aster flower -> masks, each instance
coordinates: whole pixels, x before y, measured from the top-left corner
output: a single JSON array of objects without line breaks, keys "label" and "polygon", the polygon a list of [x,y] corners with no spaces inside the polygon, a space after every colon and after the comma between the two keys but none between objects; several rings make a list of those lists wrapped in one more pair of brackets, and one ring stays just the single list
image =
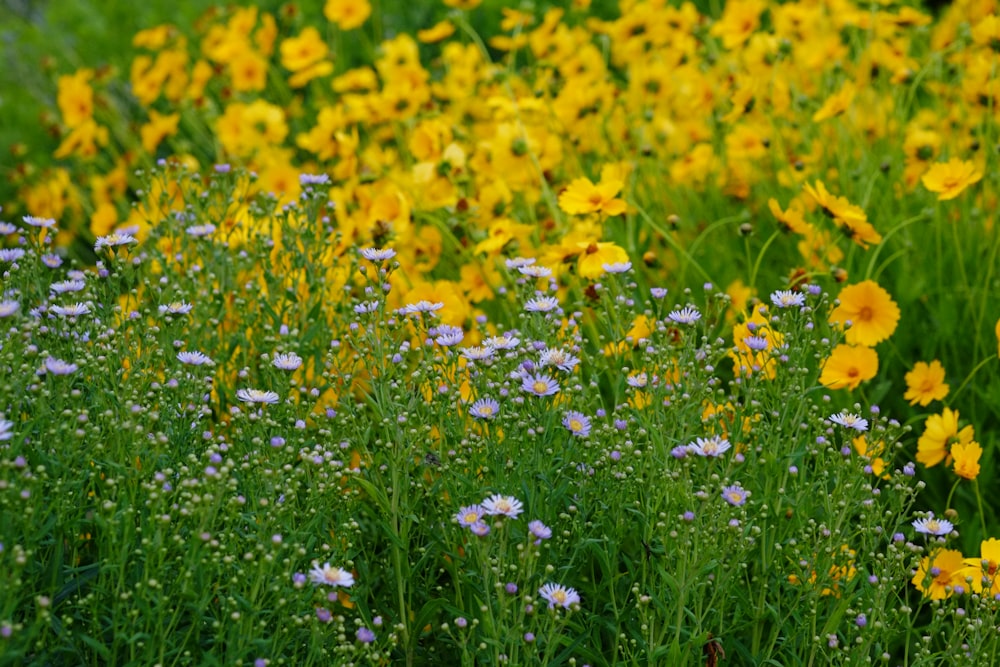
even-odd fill
[{"label": "aster flower", "polygon": [[631,373],[626,379],[626,383],[632,388],[641,389],[648,386],[649,378],[648,374],[645,372]]},{"label": "aster flower", "polygon": [[66,317],[77,317],[91,313],[89,304],[77,302],[79,303],[71,304],[66,306],[56,305],[52,306],[50,310],[55,314]]},{"label": "aster flower", "polygon": [[578,593],[572,588],[565,587],[561,585],[553,583],[547,583],[538,590],[539,596],[548,602],[548,608],[553,609],[558,606],[568,609],[575,604],[580,604],[581,599]]},{"label": "aster flower", "polygon": [[495,350],[506,350],[515,349],[520,342],[520,339],[515,336],[494,336],[484,340],[484,345]]},{"label": "aster flower", "polygon": [[0,251],[0,262],[14,263],[23,258],[26,253],[24,249],[20,248],[2,248]]},{"label": "aster flower", "polygon": [[216,226],[209,223],[190,226],[185,230],[188,235],[195,238],[208,236],[212,234],[216,231]]},{"label": "aster flower", "polygon": [[525,305],[525,310],[529,312],[549,312],[559,308],[559,302],[555,297],[545,296],[530,299]]},{"label": "aster flower", "polygon": [[692,453],[705,457],[717,458],[730,449],[731,445],[728,440],[716,435],[705,439],[701,438],[696,438],[696,442],[688,445],[688,450]]},{"label": "aster flower", "polygon": [[777,290],[770,295],[770,299],[773,305],[780,308],[802,307],[805,303],[805,296],[803,293],[790,290]]},{"label": "aster flower", "polygon": [[69,362],[49,356],[44,362],[44,371],[45,371],[54,375],[68,375],[76,372],[79,368],[77,364]]},{"label": "aster flower", "polygon": [[500,494],[494,494],[484,500],[481,506],[486,514],[494,516],[501,515],[510,518],[517,518],[523,511],[523,506],[520,500],[512,496],[504,496]]},{"label": "aster flower", "polygon": [[475,418],[488,420],[494,418],[498,413],[500,407],[498,402],[494,399],[487,397],[477,399],[470,408],[469,414]]},{"label": "aster flower", "polygon": [[602,269],[606,272],[612,274],[621,274],[626,273],[632,269],[632,264],[628,261],[624,262],[618,262],[602,264]]},{"label": "aster flower", "polygon": [[421,300],[414,303],[406,304],[402,309],[402,313],[408,315],[426,313],[435,313],[444,307],[444,302],[432,302],[425,300]]},{"label": "aster flower", "polygon": [[449,347],[459,344],[464,338],[464,331],[459,327],[448,325],[439,325],[436,329],[435,343],[444,347]]},{"label": "aster flower", "polygon": [[379,306],[379,301],[366,301],[355,305],[353,309],[356,314],[369,314],[375,312]]},{"label": "aster flower", "polygon": [[473,346],[462,349],[462,354],[463,357],[471,361],[486,361],[492,359],[495,354],[495,348],[484,346]]},{"label": "aster flower", "polygon": [[850,326],[846,331],[846,341],[851,344],[857,344],[870,347],[890,337],[896,328],[900,317],[900,310],[887,291],[873,281],[868,280],[843,288],[838,296],[839,304],[830,314],[829,322],[838,322],[843,325],[850,321]]},{"label": "aster flower", "polygon": [[62,257],[54,253],[48,253],[41,256],[41,261],[46,267],[54,269],[60,267],[63,263]]},{"label": "aster flower", "polygon": [[651,296],[656,299],[663,299],[667,295],[668,291],[666,288],[658,287],[651,287],[650,292]]},{"label": "aster flower", "polygon": [[293,371],[301,367],[303,363],[303,359],[298,355],[293,352],[291,353],[281,353],[274,356],[272,363],[274,367],[282,370]]},{"label": "aster flower", "polygon": [[390,248],[381,248],[372,247],[361,249],[360,253],[365,259],[374,262],[379,262],[386,261],[393,258],[396,254],[396,251]]},{"label": "aster flower", "polygon": [[237,390],[236,395],[239,400],[250,403],[274,404],[279,402],[280,398],[278,394],[272,391],[266,391],[249,388]]},{"label": "aster flower", "polygon": [[86,284],[84,280],[67,280],[50,284],[50,291],[57,294],[81,291],[85,288]]},{"label": "aster flower", "polygon": [[335,587],[348,588],[354,585],[354,578],[351,572],[338,567],[332,567],[327,561],[321,568],[318,564],[314,564],[309,573],[309,578],[314,584]]},{"label": "aster flower", "polygon": [[328,184],[330,180],[329,174],[316,174],[302,173],[299,177],[299,181],[301,186],[316,185]]},{"label": "aster flower", "polygon": [[573,435],[579,437],[585,437],[589,435],[591,431],[591,422],[589,418],[583,414],[577,411],[568,411],[564,416],[562,423],[570,432]]},{"label": "aster flower", "polygon": [[769,342],[767,338],[762,336],[745,336],[742,341],[747,348],[756,352],[767,350],[769,346]]},{"label": "aster flower", "polygon": [[505,264],[508,269],[519,269],[523,267],[532,265],[536,262],[536,258],[517,257],[515,258],[509,258],[505,260]]},{"label": "aster flower", "polygon": [[852,429],[862,432],[867,431],[868,427],[868,421],[854,414],[843,411],[828,418],[830,422]]},{"label": "aster flower", "polygon": [[929,363],[917,362],[911,371],[907,372],[904,378],[907,386],[907,390],[903,397],[912,405],[919,404],[924,407],[934,400],[941,400],[946,397],[949,391],[949,385],[944,382],[945,376],[945,369],[937,359]]},{"label": "aster flower", "polygon": [[162,314],[176,315],[181,314],[187,314],[193,309],[193,305],[183,301],[176,302],[172,302],[168,304],[160,305],[157,310]]},{"label": "aster flower", "polygon": [[541,366],[553,366],[565,372],[572,372],[575,367],[579,364],[580,359],[568,352],[560,348],[547,348],[541,352],[539,362]]},{"label": "aster flower", "polygon": [[0,235],[4,235],[4,236],[13,234],[18,231],[18,227],[12,223],[4,221],[0,221]]},{"label": "aster flower", "polygon": [[745,504],[748,494],[748,492],[739,485],[733,485],[729,486],[723,487],[721,495],[726,502],[734,506],[741,506]]},{"label": "aster flower", "polygon": [[209,366],[214,365],[214,361],[205,354],[199,351],[182,351],[177,354],[176,358],[182,363],[195,366],[207,365]]},{"label": "aster flower", "polygon": [[943,536],[949,534],[953,528],[953,524],[949,521],[942,519],[938,519],[932,516],[912,521],[913,528],[919,533],[937,536]]},{"label": "aster flower", "polygon": [[135,237],[127,233],[120,233],[116,232],[109,235],[98,237],[95,242],[94,247],[95,252],[101,249],[133,244],[139,242]]},{"label": "aster flower", "polygon": [[518,268],[519,273],[532,278],[544,278],[552,276],[552,270],[548,267],[537,265],[526,265]]},{"label": "aster flower", "polygon": [[19,310],[20,306],[19,302],[12,300],[2,300],[0,303],[0,318],[5,318],[11,316]]},{"label": "aster flower", "polygon": [[526,374],[522,379],[522,389],[538,397],[549,396],[559,392],[560,390],[559,384],[553,379],[546,375],[542,375]]},{"label": "aster flower", "polygon": [[57,222],[51,218],[45,218],[27,215],[22,217],[23,221],[30,226],[41,228],[52,228]]},{"label": "aster flower", "polygon": [[482,505],[475,505],[462,507],[456,514],[454,519],[463,527],[470,527],[483,522],[483,517],[487,514]]},{"label": "aster flower", "polygon": [[6,441],[12,439],[13,435],[13,430],[14,424],[11,422],[0,418],[0,441]]},{"label": "aster flower", "polygon": [[668,314],[668,318],[675,323],[689,325],[695,324],[697,321],[701,319],[701,315],[696,308],[688,306],[680,310],[673,310]]},{"label": "aster flower", "polygon": [[534,520],[528,523],[528,529],[532,536],[536,538],[534,542],[535,546],[540,545],[543,540],[551,538],[552,534],[552,530],[539,520]]}]

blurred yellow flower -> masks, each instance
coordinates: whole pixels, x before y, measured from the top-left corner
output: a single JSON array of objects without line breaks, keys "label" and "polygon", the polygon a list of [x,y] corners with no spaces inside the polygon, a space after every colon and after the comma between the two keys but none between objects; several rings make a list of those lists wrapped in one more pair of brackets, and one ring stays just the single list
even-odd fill
[{"label": "blurred yellow flower", "polygon": [[980,466],[979,461],[983,452],[982,447],[975,441],[963,444],[961,443],[953,445],[951,452],[954,459],[954,471],[958,476],[968,480],[972,480],[976,478],[980,471]]},{"label": "blurred yellow flower", "polygon": [[943,461],[948,465],[952,462],[953,455],[952,451],[955,445],[972,443],[974,436],[974,429],[970,424],[959,430],[959,413],[945,407],[941,415],[932,415],[926,420],[924,432],[918,440],[918,448],[916,459],[927,467],[932,467]]},{"label": "blurred yellow flower", "polygon": [[368,0],[327,0],[324,9],[324,15],[330,21],[336,24],[342,30],[352,30],[361,26],[367,19],[371,12],[371,6]]},{"label": "blurred yellow flower", "polygon": [[57,104],[60,110],[64,124],[71,129],[77,127],[90,119],[93,111],[93,91],[89,82],[93,75],[92,70],[82,69],[71,75],[60,76],[58,81]]},{"label": "blurred yellow flower", "polygon": [[820,108],[816,111],[812,117],[813,122],[820,122],[844,113],[850,105],[856,94],[856,87],[852,82],[848,81],[841,89],[827,98]]},{"label": "blurred yellow flower", "polygon": [[972,162],[952,158],[946,163],[936,163],[922,176],[921,181],[927,190],[938,194],[938,200],[943,201],[953,199],[963,192],[967,187],[979,181],[982,177],[982,173],[978,171]]},{"label": "blurred yellow flower", "polygon": [[851,326],[846,329],[846,339],[848,343],[872,346],[890,337],[896,329],[900,316],[900,310],[887,291],[872,280],[866,281],[845,287],[838,296],[839,304],[831,313],[828,321],[838,323],[843,326],[850,322]]},{"label": "blurred yellow flower", "polygon": [[945,376],[945,370],[939,361],[935,360],[929,364],[922,362],[917,362],[912,370],[905,375],[907,390],[903,397],[913,405],[918,403],[922,406],[926,406],[934,400],[941,400],[948,394],[949,385],[944,382]]},{"label": "blurred yellow flower", "polygon": [[314,27],[307,27],[298,36],[285,39],[280,45],[281,61],[282,66],[294,74],[288,82],[294,88],[302,87],[312,79],[332,73],[333,69],[332,63],[324,60],[329,52],[329,47]]},{"label": "blurred yellow flower", "polygon": [[623,248],[611,242],[594,242],[590,243],[578,243],[578,247],[584,251],[579,255],[577,270],[579,276],[586,279],[597,279],[605,273],[604,265],[608,265],[624,263],[629,261],[629,256]]},{"label": "blurred yellow flower", "polygon": [[878,371],[879,362],[877,353],[872,349],[868,347],[841,344],[835,347],[825,362],[819,380],[820,384],[831,389],[837,389],[846,388],[852,390],[858,387],[862,381],[866,381],[874,378]]},{"label": "blurred yellow flower", "polygon": [[726,4],[721,19],[711,27],[710,34],[722,39],[723,47],[728,50],[743,44],[758,27],[760,14],[766,9],[766,4],[761,0],[737,0]]},{"label": "blurred yellow flower", "polygon": [[452,35],[456,31],[454,26],[449,20],[444,20],[439,22],[430,28],[422,30],[418,30],[416,34],[419,42],[426,43],[435,43],[443,40]]},{"label": "blurred yellow flower", "polygon": [[995,331],[998,343],[998,348],[997,353],[1000,358],[1000,320],[999,318],[996,324]]},{"label": "blurred yellow flower", "polygon": [[623,182],[619,180],[602,181],[595,184],[587,178],[583,177],[574,180],[559,196],[559,206],[565,212],[572,215],[580,215],[592,213],[600,213],[613,216],[623,214],[627,208],[624,200],[615,198],[623,186]]},{"label": "blurred yellow flower", "polygon": [[470,10],[475,8],[480,4],[482,0],[443,0],[444,4],[449,7],[465,10]]},{"label": "blurred yellow flower", "polygon": [[179,113],[163,115],[154,110],[150,110],[149,115],[149,122],[143,125],[140,129],[140,135],[143,148],[147,153],[153,153],[162,141],[166,138],[176,133],[180,117]]}]

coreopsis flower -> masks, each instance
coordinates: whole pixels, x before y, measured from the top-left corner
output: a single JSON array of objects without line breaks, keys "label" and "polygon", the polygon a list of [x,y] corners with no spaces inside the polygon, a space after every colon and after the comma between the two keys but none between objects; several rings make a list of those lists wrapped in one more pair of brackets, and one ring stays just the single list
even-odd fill
[{"label": "coreopsis flower", "polygon": [[605,273],[604,266],[628,262],[628,255],[625,249],[612,242],[581,242],[576,245],[583,250],[579,255],[577,270],[579,276],[586,279],[597,279]]},{"label": "coreopsis flower", "polygon": [[812,117],[812,121],[818,123],[841,114],[845,112],[849,107],[855,96],[857,91],[855,85],[848,80],[841,89],[827,98],[820,108],[816,111]]},{"label": "coreopsis flower", "polygon": [[938,194],[938,200],[943,201],[953,199],[963,192],[969,186],[979,181],[982,177],[982,172],[978,171],[972,162],[952,158],[946,163],[935,163],[921,178],[921,182],[928,191]]},{"label": "coreopsis flower", "polygon": [[558,201],[560,208],[566,213],[573,215],[584,215],[594,213],[611,216],[619,215],[625,212],[627,207],[624,200],[616,198],[623,186],[623,181],[617,180],[601,181],[595,185],[589,178],[582,177],[574,180],[569,185],[560,195]]},{"label": "coreopsis flower", "polygon": [[983,452],[982,448],[977,442],[973,441],[968,443],[958,443],[952,446],[951,450],[951,454],[954,460],[954,471],[956,475],[965,479],[972,480],[977,478],[981,469],[979,462]]},{"label": "coreopsis flower", "polygon": [[552,583],[547,583],[540,588],[538,592],[539,596],[548,602],[549,609],[553,609],[558,606],[568,609],[574,604],[579,604],[581,601],[579,594],[572,588],[565,587],[561,585]]},{"label": "coreopsis flower", "polygon": [[760,16],[767,6],[762,0],[738,0],[727,3],[721,17],[710,29],[710,34],[720,38],[725,49],[730,50],[745,43],[760,25]]},{"label": "coreopsis flower", "polygon": [[968,558],[964,559],[965,566],[965,577],[971,578],[970,586],[977,593],[981,593],[985,590],[991,598],[1000,594],[1000,549],[1000,541],[996,537],[981,542],[981,554],[979,558]]},{"label": "coreopsis flower", "polygon": [[867,280],[843,288],[838,296],[839,305],[830,313],[830,322],[838,322],[843,325],[850,321],[850,326],[846,331],[847,343],[868,346],[872,346],[890,337],[896,328],[900,317],[900,310],[887,291],[872,280]]},{"label": "coreopsis flower", "polygon": [[970,424],[959,430],[959,413],[945,407],[941,415],[932,415],[926,420],[924,432],[918,440],[917,461],[928,467],[932,467],[944,461],[946,466],[951,463],[953,456],[952,450],[955,444],[968,444],[972,442],[974,437],[974,429]]},{"label": "coreopsis flower", "polygon": [[448,19],[440,22],[429,28],[417,31],[416,35],[418,40],[422,43],[429,44],[441,41],[452,35],[455,31],[455,26]]},{"label": "coreopsis flower", "polygon": [[941,549],[921,560],[920,565],[912,580],[913,585],[922,592],[924,596],[936,600],[945,599],[953,594],[956,586],[962,586],[966,584],[965,578],[967,570],[961,551]]},{"label": "coreopsis flower", "polygon": [[368,0],[327,0],[324,9],[324,15],[330,21],[336,24],[342,31],[352,30],[361,26],[367,19],[371,12],[371,6]]},{"label": "coreopsis flower", "polygon": [[934,400],[941,400],[946,397],[949,391],[949,385],[944,382],[945,376],[945,370],[937,359],[928,364],[924,362],[917,362],[912,370],[905,375],[905,381],[907,385],[907,390],[903,397],[912,405],[919,404],[924,407]]},{"label": "coreopsis flower", "polygon": [[867,347],[842,344],[836,346],[824,363],[819,380],[821,385],[831,389],[839,389],[846,388],[850,390],[856,389],[862,382],[874,378],[878,371],[879,363],[878,356],[875,350]]}]

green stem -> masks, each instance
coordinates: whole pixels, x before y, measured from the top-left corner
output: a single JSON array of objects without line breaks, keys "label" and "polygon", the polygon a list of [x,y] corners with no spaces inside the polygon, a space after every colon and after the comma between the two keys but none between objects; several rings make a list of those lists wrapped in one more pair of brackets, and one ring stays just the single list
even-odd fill
[{"label": "green stem", "polygon": [[960,386],[952,395],[949,400],[949,403],[954,403],[954,399],[962,392],[977,372],[983,367],[994,360],[994,357],[990,356],[982,360],[973,368]]}]

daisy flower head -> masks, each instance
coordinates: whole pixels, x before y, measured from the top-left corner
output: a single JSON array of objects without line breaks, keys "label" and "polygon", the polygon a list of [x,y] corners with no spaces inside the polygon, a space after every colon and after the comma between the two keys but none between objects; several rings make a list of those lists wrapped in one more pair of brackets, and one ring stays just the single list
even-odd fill
[{"label": "daisy flower head", "polygon": [[126,233],[120,233],[116,232],[111,234],[99,237],[95,240],[94,248],[95,252],[105,248],[111,248],[119,246],[134,244],[139,241],[133,235]]},{"label": "daisy flower head", "polygon": [[56,358],[50,356],[45,359],[43,371],[56,375],[68,375],[76,372],[79,368],[77,364],[69,362]]},{"label": "daisy flower head", "polygon": [[609,274],[621,274],[626,273],[632,269],[632,264],[628,261],[623,262],[618,262],[602,264],[602,269]]},{"label": "daisy flower head", "polygon": [[770,299],[773,305],[780,308],[802,307],[805,303],[805,296],[803,293],[790,290],[777,290],[770,295]]},{"label": "daisy flower head", "polygon": [[293,352],[291,353],[282,353],[275,355],[272,361],[272,365],[277,368],[282,370],[293,371],[301,367],[303,363],[303,359],[298,355]]},{"label": "daisy flower head", "polygon": [[668,318],[672,321],[679,324],[692,325],[701,319],[701,315],[699,311],[692,307],[688,306],[682,309],[672,311],[668,314]]},{"label": "daisy flower head", "polygon": [[519,267],[518,268],[519,273],[532,278],[544,278],[552,276],[552,270],[547,267],[539,265],[527,265]]},{"label": "daisy flower head", "polygon": [[299,181],[301,186],[316,185],[320,185],[329,183],[330,179],[328,174],[317,174],[303,173],[299,175]]},{"label": "daisy flower head", "polygon": [[665,298],[668,292],[667,288],[657,287],[650,288],[650,293],[652,297],[659,300]]},{"label": "daisy flower head", "polygon": [[61,316],[68,317],[77,317],[91,313],[89,304],[77,302],[79,303],[72,304],[65,306],[56,305],[51,307],[51,311]]},{"label": "daisy flower head", "polygon": [[52,228],[57,222],[53,219],[27,215],[22,217],[23,221],[30,226],[40,228]]},{"label": "daisy flower head", "polygon": [[84,280],[66,280],[53,283],[50,286],[50,291],[56,294],[59,294],[80,291],[84,289],[86,284]]},{"label": "daisy flower head", "polygon": [[427,313],[432,314],[444,308],[444,302],[432,302],[425,300],[420,300],[414,303],[404,305],[402,309],[402,313],[408,315]]},{"label": "daisy flower head", "polygon": [[60,255],[53,253],[48,253],[41,256],[41,261],[46,267],[55,269],[59,267],[63,264],[63,260]]},{"label": "daisy flower head", "polygon": [[13,435],[13,430],[14,424],[11,422],[0,418],[0,441],[4,441],[12,439]]},{"label": "daisy flower head", "polygon": [[541,366],[553,366],[565,372],[572,372],[575,367],[579,364],[580,359],[568,352],[560,348],[547,348],[541,352],[539,362]]},{"label": "daisy flower head", "polygon": [[461,327],[449,325],[441,325],[436,328],[436,335],[434,342],[443,347],[449,347],[461,343],[464,338],[464,332]]},{"label": "daisy flower head", "polygon": [[208,236],[216,231],[216,226],[209,223],[190,226],[185,230],[188,235],[195,238]]},{"label": "daisy flower head", "polygon": [[0,261],[9,263],[13,263],[23,258],[25,254],[25,250],[21,248],[2,248],[0,251]]},{"label": "daisy flower head", "polygon": [[709,438],[696,438],[696,442],[689,445],[688,450],[693,453],[703,457],[717,458],[730,449],[731,445],[729,441],[716,435],[714,435]]},{"label": "daisy flower head", "polygon": [[591,431],[591,422],[589,418],[583,414],[577,411],[568,411],[564,416],[562,423],[570,432],[573,435],[579,437],[585,437],[589,435]]},{"label": "daisy flower head", "polygon": [[499,404],[494,398],[485,397],[479,399],[470,407],[469,414],[475,418],[489,420],[495,418],[499,411]]},{"label": "daisy flower head", "polygon": [[484,500],[481,506],[486,514],[493,516],[501,515],[510,518],[517,518],[523,511],[523,506],[520,500],[512,496],[504,496],[500,494],[494,494]]},{"label": "daisy flower head", "polygon": [[335,587],[348,588],[354,585],[354,578],[352,573],[339,567],[333,567],[327,562],[321,566],[314,564],[309,573],[309,578],[314,584]]},{"label": "daisy flower head", "polygon": [[721,495],[722,495],[723,499],[731,505],[736,507],[744,505],[749,494],[739,484],[723,487]]},{"label": "daisy flower head", "polygon": [[763,336],[748,336],[743,338],[743,342],[750,350],[758,352],[767,350],[769,346],[769,342],[767,338]]},{"label": "daisy flower head", "polygon": [[18,227],[12,223],[4,221],[0,221],[0,235],[6,236],[14,234],[18,231]]},{"label": "daisy flower head", "polygon": [[546,375],[542,375],[526,374],[522,380],[522,389],[536,396],[540,397],[549,396],[558,393],[560,389],[558,382],[552,378]]},{"label": "daisy flower head", "polygon": [[455,518],[458,523],[463,527],[471,527],[476,524],[481,523],[486,513],[484,509],[481,505],[474,505],[463,507],[456,513]]},{"label": "daisy flower head", "polygon": [[552,530],[539,520],[534,520],[528,523],[528,529],[532,536],[536,538],[534,542],[535,546],[540,545],[543,540],[551,538],[552,534]]},{"label": "daisy flower head", "polygon": [[529,312],[550,312],[559,308],[559,301],[554,297],[548,296],[531,298],[525,305],[525,310]]},{"label": "daisy flower head", "polygon": [[6,318],[16,313],[20,308],[20,303],[13,300],[2,300],[0,303],[0,318]]},{"label": "daisy flower head", "polygon": [[868,421],[860,416],[843,411],[828,418],[830,422],[861,432],[867,431],[868,427]]},{"label": "daisy flower head", "polygon": [[396,254],[395,250],[388,248],[369,247],[361,250],[360,252],[363,258],[369,261],[376,262],[382,262],[393,258]]},{"label": "daisy flower head", "polygon": [[953,525],[950,521],[936,518],[932,515],[928,517],[915,520],[911,523],[915,530],[919,533],[936,536],[944,536],[949,534],[953,530]]},{"label": "daisy flower head", "polygon": [[505,260],[505,264],[508,269],[518,269],[535,264],[536,258],[517,257],[515,258],[509,258]]},{"label": "daisy flower head", "polygon": [[278,403],[280,399],[279,395],[275,392],[271,391],[266,391],[249,388],[239,389],[236,393],[237,398],[242,401],[249,403],[272,404]]},{"label": "daisy flower head", "polygon": [[158,308],[159,313],[171,315],[185,314],[189,313],[193,309],[193,305],[184,301],[178,301],[160,305]]},{"label": "daisy flower head", "polygon": [[207,365],[209,366],[214,365],[214,361],[205,354],[199,351],[182,351],[178,353],[176,358],[182,363],[189,365],[198,366]]},{"label": "daisy flower head", "polygon": [[495,336],[488,338],[484,341],[484,345],[495,350],[510,350],[516,348],[520,341],[520,339],[512,335],[505,335],[503,336]]},{"label": "daisy flower head", "polygon": [[470,361],[487,361],[493,358],[496,349],[488,346],[470,346],[472,347],[467,347],[462,350],[462,356]]},{"label": "daisy flower head", "polygon": [[581,599],[578,593],[572,588],[553,583],[548,583],[539,588],[538,595],[548,602],[548,608],[553,609],[557,606],[568,609],[575,604],[580,604]]},{"label": "daisy flower head", "polygon": [[353,309],[356,314],[369,314],[375,312],[379,306],[379,301],[366,301],[355,305]]}]

